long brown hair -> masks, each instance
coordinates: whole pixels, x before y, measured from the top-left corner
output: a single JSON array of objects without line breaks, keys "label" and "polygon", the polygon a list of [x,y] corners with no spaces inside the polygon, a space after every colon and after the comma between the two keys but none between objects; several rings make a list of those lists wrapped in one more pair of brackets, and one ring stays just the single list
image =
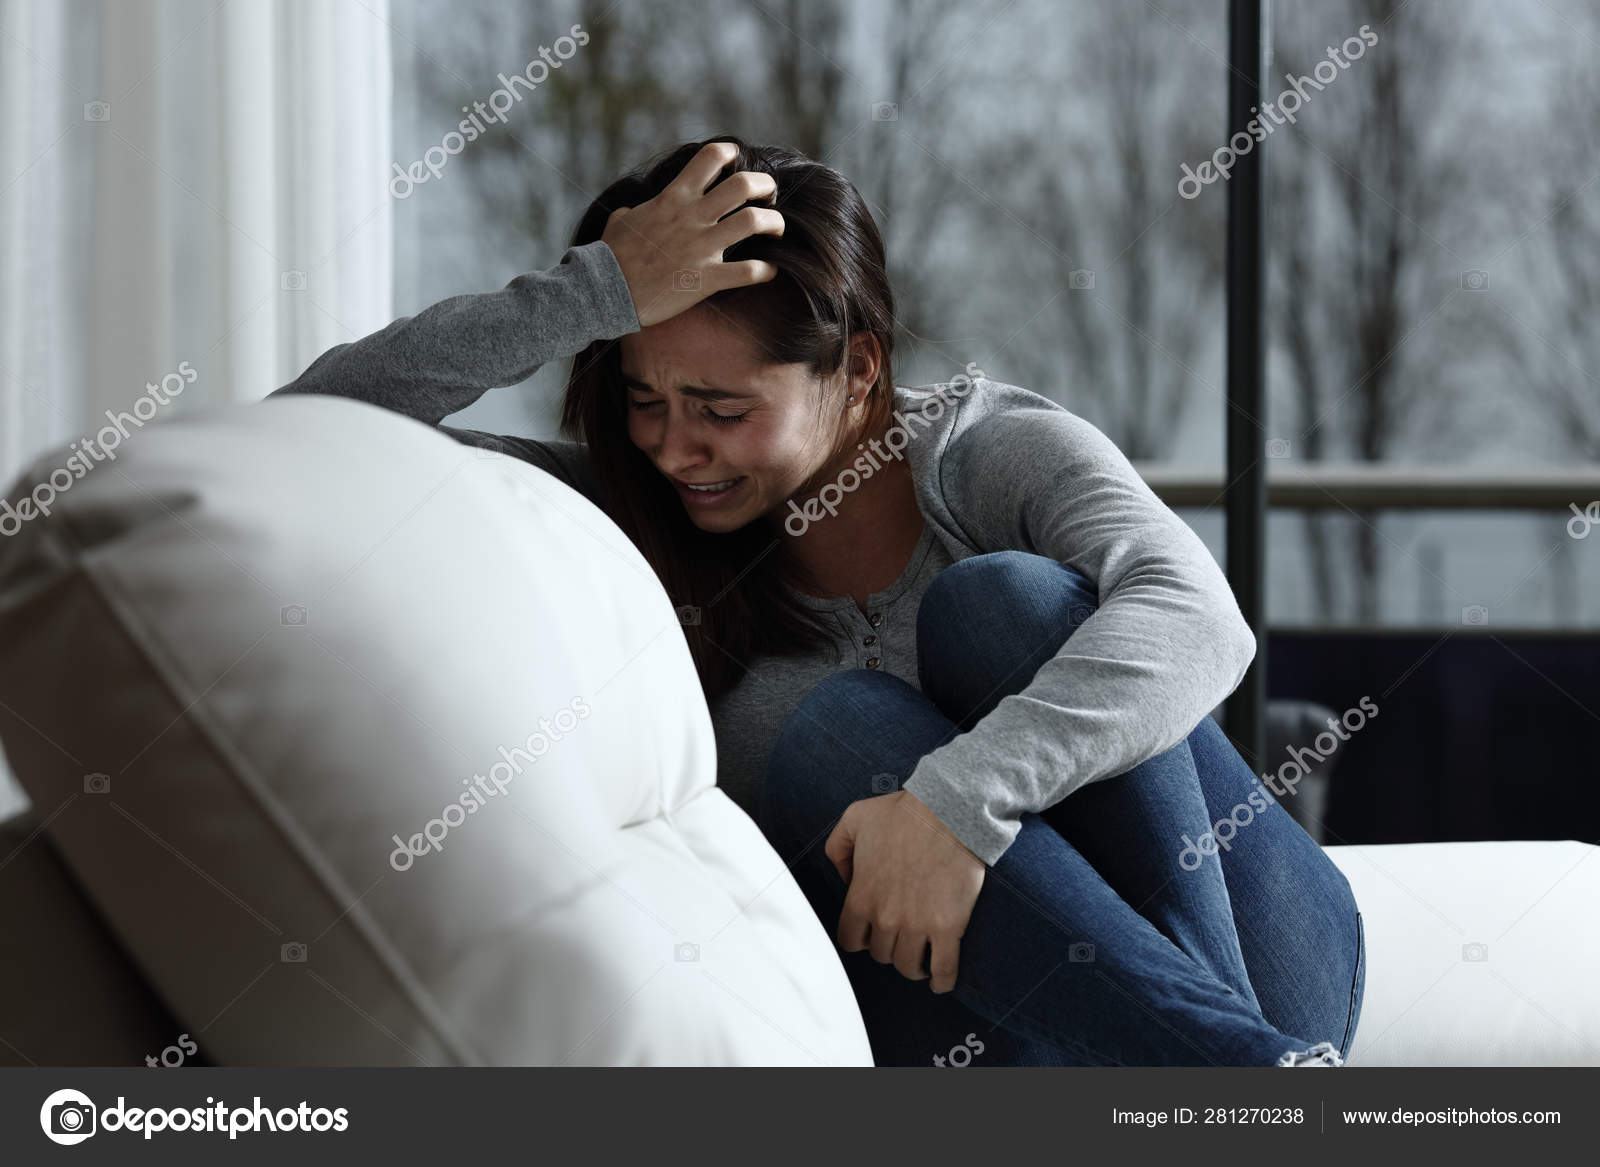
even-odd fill
[{"label": "long brown hair", "polygon": [[[723,260],[761,259],[776,265],[779,275],[767,283],[718,292],[704,300],[747,331],[754,346],[774,363],[804,363],[813,377],[830,378],[843,368],[853,336],[875,335],[881,356],[878,376],[866,399],[862,433],[877,434],[893,414],[893,302],[881,233],[860,195],[843,175],[789,148],[747,144],[733,135],[724,135],[679,145],[610,184],[588,207],[571,239],[574,247],[600,239],[613,209],[638,205],[660,193],[707,142],[732,142],[740,151],[716,181],[743,170],[769,173],[776,178],[776,194],[750,204],[778,208],[785,220],[783,236],[755,234],[725,250]],[[831,643],[815,612],[793,601],[781,585],[813,583],[788,553],[787,538],[760,518],[731,533],[708,533],[695,526],[668,480],[629,439],[618,341],[597,342],[575,356],[562,407],[561,430],[586,443],[601,495],[598,501],[649,561],[675,605],[706,696],[712,700],[733,686],[758,655],[797,655]],[[837,426],[828,461],[840,454],[852,435],[818,393],[817,432]]]}]

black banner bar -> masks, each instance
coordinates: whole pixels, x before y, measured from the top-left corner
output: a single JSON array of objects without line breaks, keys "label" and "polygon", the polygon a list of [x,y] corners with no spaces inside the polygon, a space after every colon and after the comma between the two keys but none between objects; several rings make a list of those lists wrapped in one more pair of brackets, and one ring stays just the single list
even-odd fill
[{"label": "black banner bar", "polygon": [[1296,1153],[1312,1148],[1448,1152],[1463,1148],[1541,1153],[1596,1144],[1598,1068],[1330,1068],[1315,1076],[1269,1068],[1211,1069],[850,1069],[262,1069],[197,1067],[168,1072],[144,1068],[0,1069],[0,1144],[5,1162],[230,1163],[351,1163],[350,1155],[387,1156],[389,1162],[474,1162],[508,1153],[520,1162],[632,1153],[640,1164],[785,1154],[861,1157],[879,1151],[899,1163],[922,1149],[946,1158],[968,1152],[988,1162],[1042,1144],[1067,1159],[1102,1146],[1118,1150],[1260,1149]]}]

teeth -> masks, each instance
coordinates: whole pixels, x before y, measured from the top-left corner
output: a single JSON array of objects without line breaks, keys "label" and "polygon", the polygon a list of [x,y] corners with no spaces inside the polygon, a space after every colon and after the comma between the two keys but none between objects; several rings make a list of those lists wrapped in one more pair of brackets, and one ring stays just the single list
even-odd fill
[{"label": "teeth", "polygon": [[720,483],[703,486],[684,484],[691,490],[708,493],[722,490],[727,488],[737,481],[737,479],[730,479]]}]

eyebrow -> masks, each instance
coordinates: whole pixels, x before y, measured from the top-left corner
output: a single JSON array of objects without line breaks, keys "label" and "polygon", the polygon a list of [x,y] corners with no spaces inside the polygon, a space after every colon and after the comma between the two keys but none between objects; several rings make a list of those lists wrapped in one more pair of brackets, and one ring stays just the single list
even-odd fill
[{"label": "eyebrow", "polygon": [[[683,385],[679,390],[682,395],[702,400],[719,402],[736,401],[750,401],[759,400],[757,395],[713,388],[703,388]],[[656,392],[653,388],[639,379],[624,373],[622,377],[625,387],[629,389],[638,389],[648,392]]]}]

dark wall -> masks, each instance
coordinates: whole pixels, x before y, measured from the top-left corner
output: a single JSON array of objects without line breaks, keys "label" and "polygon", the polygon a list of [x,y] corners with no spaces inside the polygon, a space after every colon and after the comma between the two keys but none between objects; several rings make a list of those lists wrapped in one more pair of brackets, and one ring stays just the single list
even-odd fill
[{"label": "dark wall", "polygon": [[[1465,630],[1398,634],[1274,631],[1267,637],[1269,697],[1312,699],[1342,713],[1367,696],[1380,712],[1339,746],[1326,821],[1329,843],[1526,839],[1600,839],[1600,638]],[[1275,770],[1285,757],[1261,767]]]}]

